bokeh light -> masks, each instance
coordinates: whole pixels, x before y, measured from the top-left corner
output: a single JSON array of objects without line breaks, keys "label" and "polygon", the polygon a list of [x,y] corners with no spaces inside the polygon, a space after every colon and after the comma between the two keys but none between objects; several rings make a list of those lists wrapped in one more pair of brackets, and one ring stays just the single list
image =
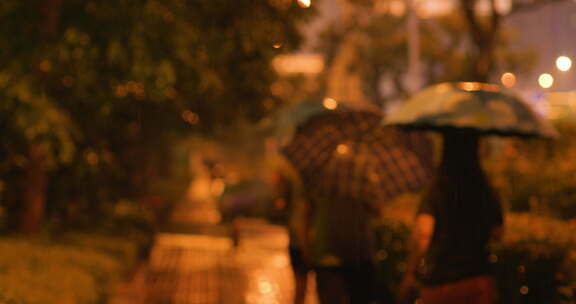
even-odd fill
[{"label": "bokeh light", "polygon": [[198,123],[199,121],[199,116],[195,113],[189,110],[186,110],[182,112],[182,119],[192,125],[194,125]]},{"label": "bokeh light", "polygon": [[310,7],[311,5],[311,0],[298,0],[298,3],[301,7],[306,8]]},{"label": "bokeh light", "polygon": [[404,15],[406,12],[406,6],[404,1],[393,0],[395,1],[391,1],[389,5],[390,14],[394,15],[399,17]]},{"label": "bokeh light", "polygon": [[572,65],[572,61],[569,57],[565,56],[559,56],[556,60],[556,66],[559,70],[564,71],[569,71]]},{"label": "bokeh light", "polygon": [[538,82],[541,87],[546,89],[552,87],[554,80],[553,76],[547,73],[544,73],[540,75],[538,79]]},{"label": "bokeh light", "polygon": [[507,72],[501,75],[501,82],[506,88],[510,88],[514,86],[516,83],[516,77],[513,73]]},{"label": "bokeh light", "polygon": [[338,154],[344,155],[348,153],[349,151],[349,147],[345,144],[339,144],[336,149]]},{"label": "bokeh light", "polygon": [[461,84],[461,88],[466,91],[475,91],[480,89],[481,88],[481,84],[476,82],[465,82]]},{"label": "bokeh light", "polygon": [[332,98],[331,98],[328,97],[323,100],[323,106],[327,109],[331,110],[335,110],[338,106],[338,102]]}]

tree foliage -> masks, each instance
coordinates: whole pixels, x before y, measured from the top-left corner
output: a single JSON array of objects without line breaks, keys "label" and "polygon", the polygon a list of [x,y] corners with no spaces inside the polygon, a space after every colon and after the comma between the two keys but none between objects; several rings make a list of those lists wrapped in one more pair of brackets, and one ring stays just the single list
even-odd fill
[{"label": "tree foliage", "polygon": [[[296,26],[311,12],[288,0],[191,1],[179,0],[130,0],[108,1],[86,0],[48,0],[24,1],[8,0],[0,4],[0,132],[8,141],[3,141],[0,151],[0,178],[5,184],[2,202],[11,210],[27,204],[21,191],[44,192],[26,180],[24,172],[31,168],[30,146],[39,145],[45,147],[40,162],[47,164],[46,168],[34,173],[49,176],[50,211],[60,212],[74,206],[94,206],[118,196],[134,196],[144,192],[150,180],[166,173],[169,152],[175,142],[190,133],[210,134],[240,118],[256,119],[265,113],[264,101],[273,98],[269,88],[275,76],[269,64],[272,57],[281,52],[296,48],[302,40]],[[281,42],[280,49],[272,46]]]}]

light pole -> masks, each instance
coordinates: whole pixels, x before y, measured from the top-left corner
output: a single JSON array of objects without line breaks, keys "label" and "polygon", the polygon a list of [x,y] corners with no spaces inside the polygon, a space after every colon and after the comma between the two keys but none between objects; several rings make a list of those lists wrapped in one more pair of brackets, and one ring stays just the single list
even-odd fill
[{"label": "light pole", "polygon": [[407,24],[408,52],[408,87],[411,93],[418,91],[421,87],[422,83],[421,74],[420,49],[420,39],[419,22],[416,7],[417,9],[416,0],[406,0],[407,16]]}]

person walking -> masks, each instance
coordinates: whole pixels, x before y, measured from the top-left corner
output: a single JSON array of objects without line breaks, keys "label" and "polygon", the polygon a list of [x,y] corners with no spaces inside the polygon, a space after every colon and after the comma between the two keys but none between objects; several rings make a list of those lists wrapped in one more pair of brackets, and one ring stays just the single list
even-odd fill
[{"label": "person walking", "polygon": [[[503,231],[503,221],[501,204],[498,196],[489,183],[481,168],[478,153],[478,135],[455,132],[444,134],[444,147],[443,158],[436,177],[423,198],[416,216],[415,224],[410,243],[410,250],[406,273],[399,289],[399,303],[405,303],[414,287],[418,273],[422,284],[421,297],[424,304],[494,304],[497,300],[497,292],[493,270],[490,258],[489,244],[500,239]],[[418,268],[423,257],[424,263]]]},{"label": "person walking", "polygon": [[[320,189],[304,189],[300,176],[285,158],[279,155],[276,161],[275,180],[275,193],[287,210],[287,225],[289,233],[289,254],[294,277],[294,304],[305,304],[309,273],[314,271],[316,275],[316,284],[318,297],[320,304],[370,304],[374,299],[376,264],[375,259],[377,248],[376,234],[372,226],[373,221],[380,214],[379,209],[381,202],[370,201],[370,194],[364,200],[357,197],[339,197]],[[341,161],[336,165],[343,165]]]},{"label": "person walking", "polygon": [[281,155],[275,155],[275,166],[273,174],[273,190],[275,197],[275,205],[285,210],[286,218],[286,224],[289,235],[289,244],[288,251],[294,277],[294,304],[304,304],[306,298],[309,274],[311,270],[308,264],[309,260],[307,252],[308,242],[306,238],[305,225],[304,219],[306,218],[307,204],[305,201],[301,179],[298,173],[289,162]]},{"label": "person walking", "polygon": [[[495,303],[497,299],[494,274],[491,269],[489,246],[491,242],[502,238],[503,226],[502,207],[498,196],[491,186],[482,170],[479,158],[479,137],[490,135],[550,139],[557,137],[558,132],[532,109],[529,103],[496,85],[476,82],[435,83],[410,97],[396,112],[386,118],[385,124],[414,130],[439,132],[444,137],[442,161],[433,182],[422,199],[416,218],[410,244],[410,252],[405,275],[399,289],[399,302],[405,302],[414,286],[419,272],[422,285],[421,296],[425,304],[444,303]],[[418,267],[423,257],[424,264]]]}]

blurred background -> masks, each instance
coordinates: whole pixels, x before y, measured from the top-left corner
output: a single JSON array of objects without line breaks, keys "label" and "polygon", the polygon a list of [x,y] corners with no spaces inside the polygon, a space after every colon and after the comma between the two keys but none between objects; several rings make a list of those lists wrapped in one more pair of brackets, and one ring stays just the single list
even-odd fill
[{"label": "blurred background", "polygon": [[[129,303],[135,303],[133,288],[153,289],[150,303],[288,303],[291,281],[284,251],[286,208],[273,196],[273,162],[279,148],[289,139],[300,118],[295,106],[307,101],[325,109],[371,105],[385,114],[393,112],[408,96],[429,85],[447,81],[479,81],[499,84],[527,100],[542,117],[553,122],[561,134],[559,140],[544,142],[489,138],[483,144],[484,165],[504,198],[510,232],[501,251],[503,303],[576,303],[576,220],[576,71],[571,62],[576,58],[576,2],[569,0],[316,0],[124,0],[120,1],[74,0],[6,0],[0,3],[0,258],[0,303],[102,303],[119,298],[116,287],[128,282],[125,293]],[[393,290],[403,270],[404,246],[419,194],[415,192],[390,203],[380,225],[382,248],[379,255]],[[225,260],[231,247],[245,236],[253,242],[236,265],[210,259],[210,250],[217,250]],[[186,272],[190,281],[184,295],[175,287],[182,279],[181,264],[191,260],[203,261],[202,272]],[[278,242],[278,246],[257,252],[262,259],[274,257],[269,267],[251,264],[253,247]],[[247,296],[231,299],[233,279],[244,283]],[[182,253],[201,246],[204,259]],[[212,237],[208,240],[173,238],[181,234]],[[266,277],[245,274],[258,269],[276,274]],[[145,267],[160,262],[163,273]]]}]

